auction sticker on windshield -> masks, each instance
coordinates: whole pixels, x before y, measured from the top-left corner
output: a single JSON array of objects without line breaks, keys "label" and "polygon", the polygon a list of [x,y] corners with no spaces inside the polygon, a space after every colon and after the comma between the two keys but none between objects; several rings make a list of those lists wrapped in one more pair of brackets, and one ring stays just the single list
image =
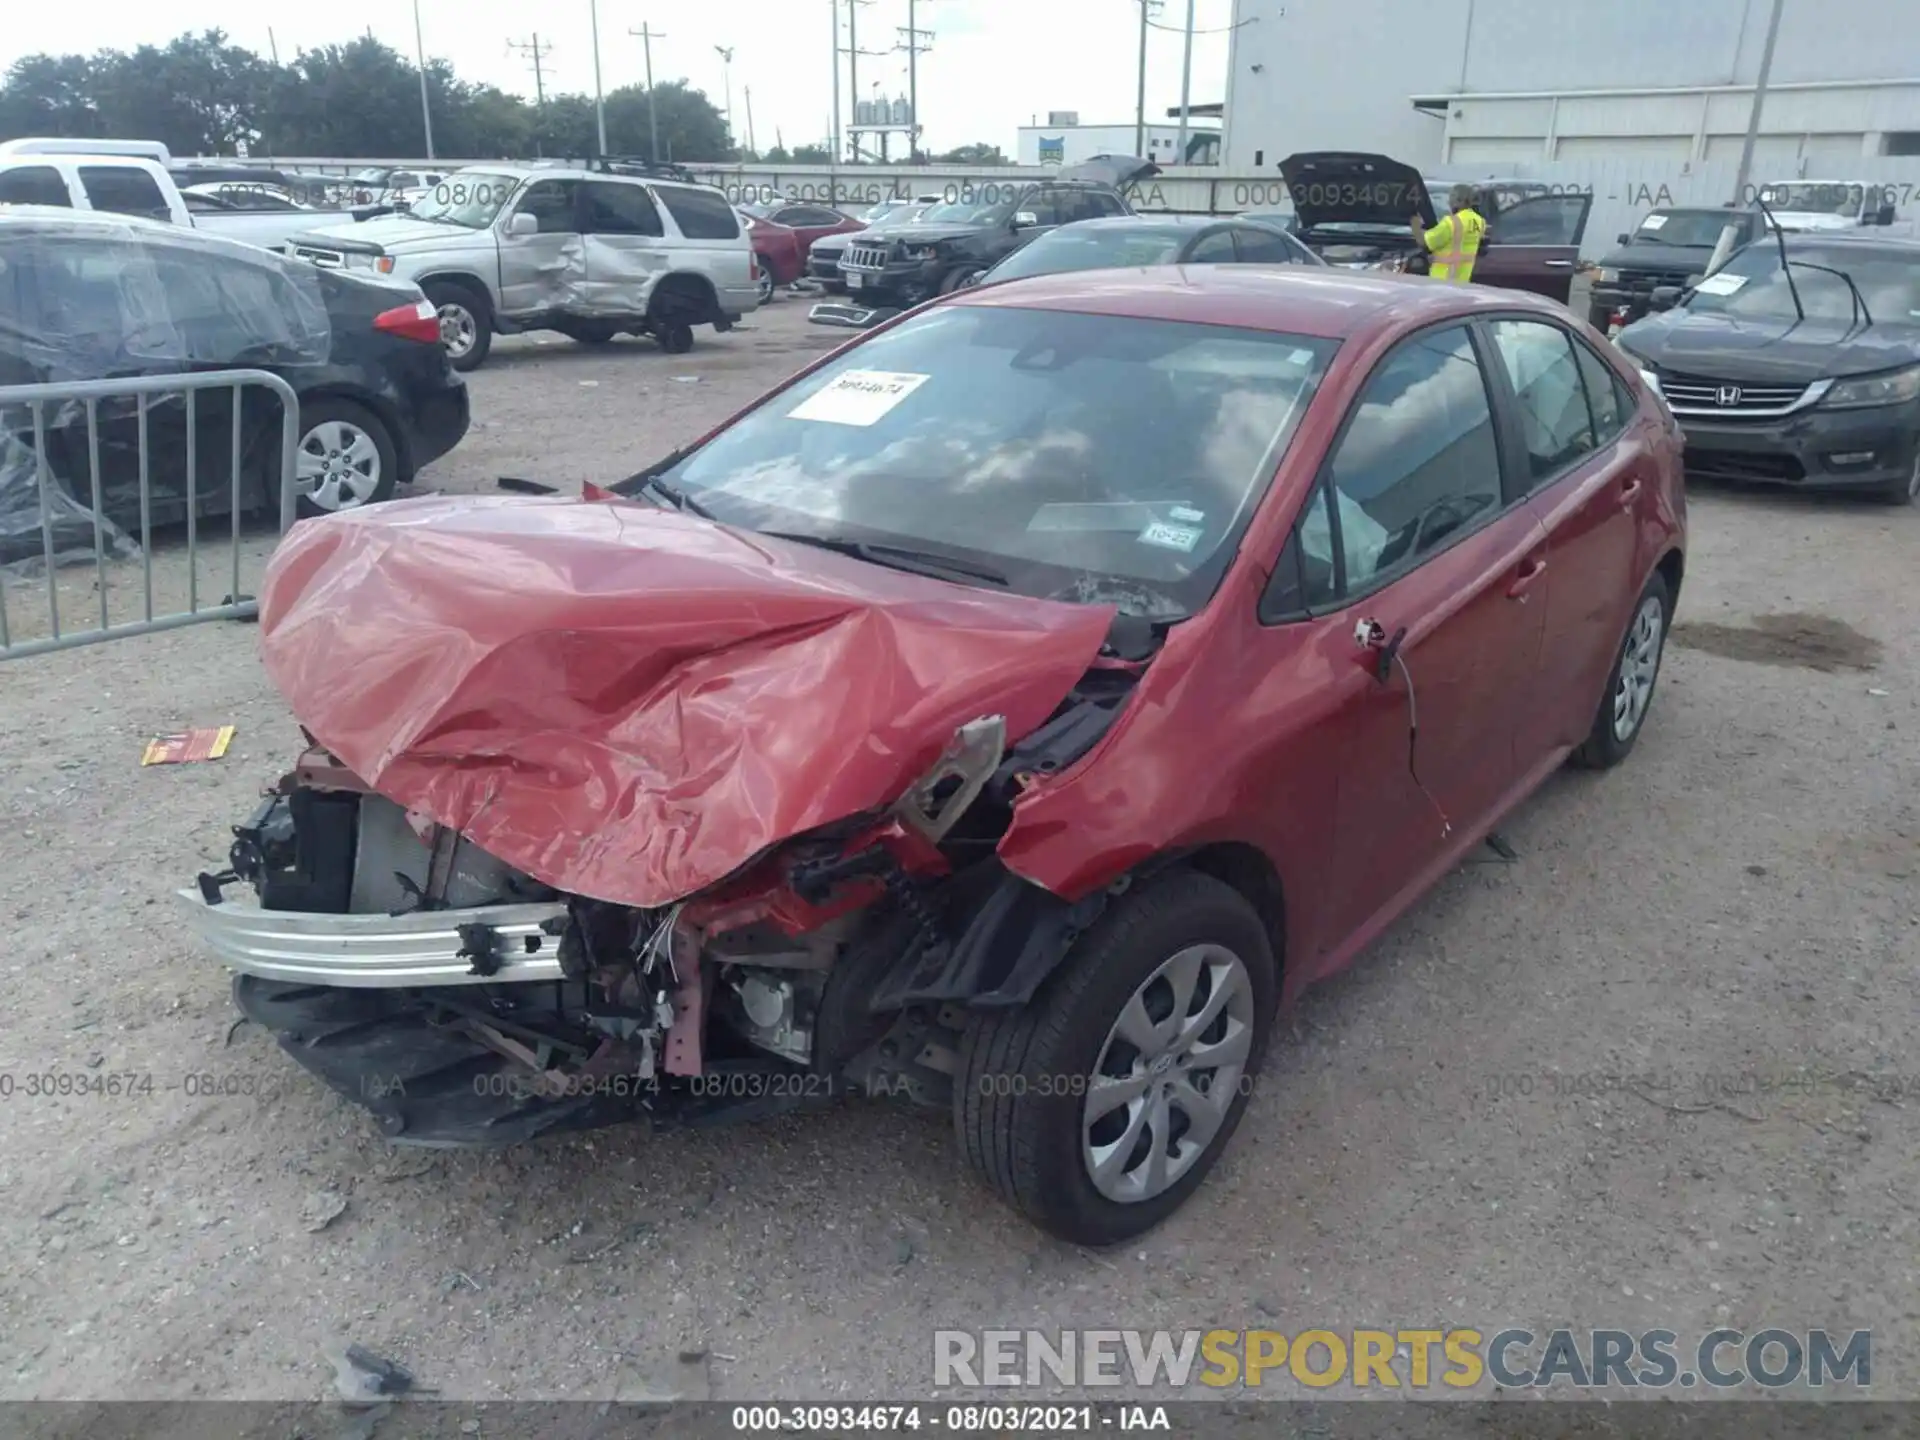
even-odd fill
[{"label": "auction sticker on windshield", "polygon": [[855,370],[844,373],[789,412],[788,418],[857,426],[872,426],[932,377],[925,374]]},{"label": "auction sticker on windshield", "polygon": [[1748,276],[1723,273],[1705,277],[1694,287],[1697,292],[1711,295],[1722,296],[1734,294],[1746,284]]},{"label": "auction sticker on windshield", "polygon": [[1663,228],[1667,221],[1667,216],[1663,214],[1651,214],[1644,219],[1641,226],[1642,230],[1657,230]]}]

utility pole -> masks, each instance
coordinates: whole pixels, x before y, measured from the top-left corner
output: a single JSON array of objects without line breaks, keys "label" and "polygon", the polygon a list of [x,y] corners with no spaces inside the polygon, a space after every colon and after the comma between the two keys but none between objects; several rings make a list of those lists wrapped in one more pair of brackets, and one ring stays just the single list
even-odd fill
[{"label": "utility pole", "polygon": [[757,156],[758,153],[754,138],[754,131],[751,106],[751,93],[750,86],[743,87],[747,133],[747,149]]},{"label": "utility pole", "polygon": [[666,37],[660,32],[652,31],[649,25],[644,23],[639,30],[629,30],[629,34],[642,38],[645,61],[645,73],[647,92],[651,158],[657,164],[660,159],[660,152],[655,91],[651,61],[651,39]]},{"label": "utility pole", "polygon": [[1150,15],[1158,0],[1136,0],[1140,7],[1140,24],[1138,50],[1138,70],[1136,116],[1136,156],[1147,159],[1146,106],[1147,59]]},{"label": "utility pole", "polygon": [[268,27],[268,34],[271,58],[274,65],[278,67],[280,63],[276,41],[272,27]]},{"label": "utility pole", "polygon": [[[849,92],[856,107],[855,121],[857,126],[857,107],[859,100],[859,89],[857,63],[859,52],[857,38],[857,12],[861,5],[870,0],[847,0],[848,16],[848,44]],[[851,159],[857,163],[860,158],[860,136],[856,128],[851,136]]]},{"label": "utility pole", "polygon": [[414,0],[413,6],[416,34],[416,44],[426,157],[430,162],[435,156],[430,110],[426,60],[422,35],[419,0]]},{"label": "utility pole", "polygon": [[1195,27],[1195,0],[1187,0],[1185,28],[1180,112],[1176,153],[1176,164],[1185,165],[1188,136],[1192,56]]},{"label": "utility pole", "polygon": [[735,48],[717,45],[713,48],[722,57],[725,92],[725,119],[729,147],[735,144],[731,108],[731,89],[730,72]]},{"label": "utility pole", "polygon": [[934,32],[919,30],[916,20],[916,0],[908,0],[908,25],[901,32],[905,42],[898,48],[906,49],[909,66],[909,163],[919,163],[919,149],[920,119],[917,97],[917,59],[920,54],[930,49]]},{"label": "utility pole", "polygon": [[598,154],[604,159],[607,152],[607,140],[597,20],[597,0],[589,0],[592,36]]},{"label": "utility pole", "polygon": [[544,78],[543,59],[551,53],[552,46],[543,44],[536,31],[529,42],[508,41],[509,47],[530,56],[536,83],[536,108],[544,108]]},{"label": "utility pole", "polygon": [[[839,30],[839,10],[840,0],[830,0],[832,11],[833,98],[831,123],[829,127],[830,153],[830,164],[837,164],[840,156],[841,136],[840,47]],[[830,176],[830,203],[838,197],[833,190]]]},{"label": "utility pole", "polygon": [[[1785,0],[1774,0],[1765,39],[1732,199],[1733,206],[1740,207],[1746,202],[1751,170]],[[1725,263],[1737,240],[1738,225],[1730,215],[1707,267],[1707,273],[1714,273]]]}]

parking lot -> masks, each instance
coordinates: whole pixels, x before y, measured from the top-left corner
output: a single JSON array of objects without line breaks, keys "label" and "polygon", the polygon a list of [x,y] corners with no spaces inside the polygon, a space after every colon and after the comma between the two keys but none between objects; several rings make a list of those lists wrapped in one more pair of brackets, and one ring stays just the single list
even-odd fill
[{"label": "parking lot", "polygon": [[[294,755],[300,735],[257,667],[251,628],[223,623],[0,665],[0,872],[8,878],[0,1142],[0,1244],[12,1259],[0,1296],[6,1396],[307,1398],[331,1384],[328,1347],[356,1339],[452,1398],[615,1398],[694,1384],[718,1397],[879,1398],[926,1392],[936,1327],[1529,1327],[1873,1329],[1876,1396],[1919,1396],[1920,1291],[1912,1200],[1920,1141],[1920,1001],[1912,981],[1920,946],[1920,641],[1907,629],[1920,511],[1756,492],[1695,491],[1687,587],[1650,730],[1622,770],[1557,777],[1503,827],[1516,859],[1487,850],[1449,878],[1352,969],[1286,1016],[1242,1128],[1209,1185],[1162,1229],[1119,1252],[1092,1254],[1039,1238],[965,1175],[944,1119],[869,1102],[744,1129],[652,1136],[635,1127],[493,1153],[399,1150],[232,1011],[223,972],[196,952],[170,894],[223,861],[229,831]],[[805,324],[806,301],[788,297],[683,357],[634,339],[592,351],[553,336],[507,340],[471,379],[475,428],[422,488],[490,494],[503,474],[562,486],[617,479],[702,432],[841,337]],[[228,725],[238,736],[222,761],[139,769],[146,739],[189,726]],[[119,1094],[28,1095],[32,1074],[135,1077]]]}]

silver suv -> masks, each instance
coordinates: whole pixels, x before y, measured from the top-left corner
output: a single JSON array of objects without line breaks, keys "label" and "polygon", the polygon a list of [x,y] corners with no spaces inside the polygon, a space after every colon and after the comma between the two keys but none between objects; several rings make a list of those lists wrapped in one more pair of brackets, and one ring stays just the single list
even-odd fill
[{"label": "silver suv", "polygon": [[726,330],[759,304],[751,244],[726,197],[716,188],[632,173],[606,165],[486,165],[454,172],[413,203],[410,213],[302,233],[288,241],[287,252],[324,268],[366,270],[418,283],[439,312],[443,342],[456,369],[473,370],[485,360],[494,334],[552,329],[588,346],[608,343],[621,333],[650,335],[670,354],[691,349],[695,324]]}]

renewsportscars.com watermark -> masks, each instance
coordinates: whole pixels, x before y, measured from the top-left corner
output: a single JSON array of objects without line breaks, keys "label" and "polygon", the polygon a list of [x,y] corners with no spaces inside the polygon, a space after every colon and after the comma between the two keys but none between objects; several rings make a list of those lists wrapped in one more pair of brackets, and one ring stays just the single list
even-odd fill
[{"label": "renewsportscars.com watermark", "polygon": [[1359,1389],[1470,1390],[1489,1383],[1508,1389],[1593,1389],[1726,1390],[1742,1387],[1868,1390],[1872,1379],[1872,1331],[1712,1330],[1689,1342],[1670,1330],[1499,1329],[1401,1329],[1213,1330],[935,1331],[934,1384],[938,1387],[1016,1387],[1255,1388],[1293,1383],[1320,1391],[1343,1385]]}]

